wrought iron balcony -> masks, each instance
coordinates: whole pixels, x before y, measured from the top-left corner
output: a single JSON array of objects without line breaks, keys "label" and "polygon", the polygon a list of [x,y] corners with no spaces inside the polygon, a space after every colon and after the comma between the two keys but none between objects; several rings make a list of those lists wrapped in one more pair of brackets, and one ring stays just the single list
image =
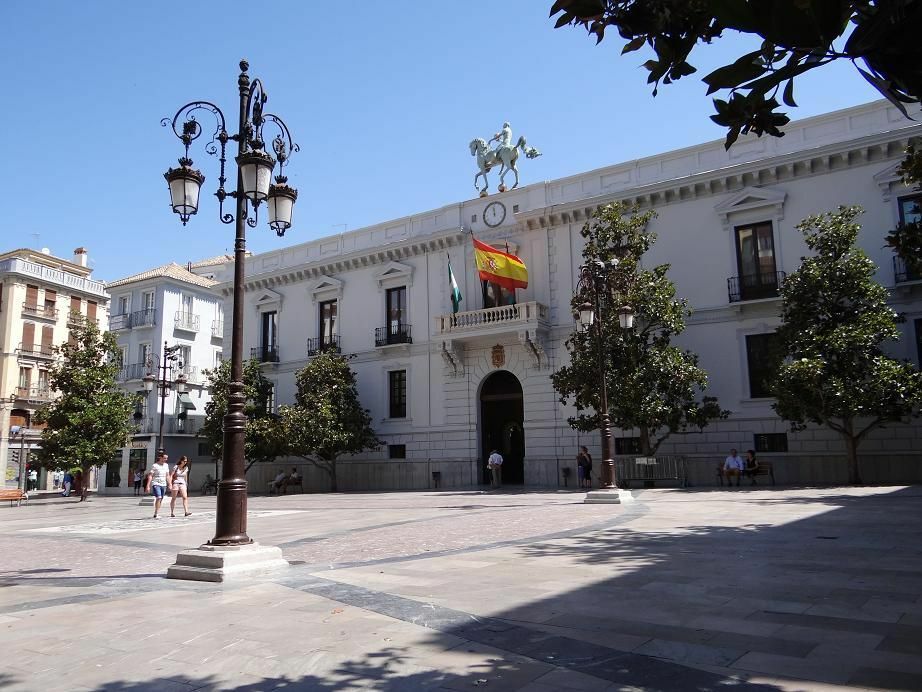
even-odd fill
[{"label": "wrought iron balcony", "polygon": [[120,372],[120,374],[124,380],[138,380],[143,379],[146,375],[151,374],[156,369],[156,365],[152,365],[147,363],[137,363],[124,366]]},{"label": "wrought iron balcony", "polygon": [[729,303],[772,298],[779,296],[780,287],[786,277],[786,272],[778,271],[767,273],[727,278]]},{"label": "wrought iron balcony", "polygon": [[307,352],[309,357],[317,355],[323,352],[329,352],[340,353],[340,341],[338,335],[324,337],[310,338],[307,342]]},{"label": "wrought iron balcony", "polygon": [[22,306],[22,313],[31,317],[56,320],[58,315],[58,310],[53,306],[32,304],[24,302]]},{"label": "wrought iron balcony", "polygon": [[156,308],[146,308],[141,310],[131,313],[131,327],[134,328],[155,326],[156,322]]},{"label": "wrought iron balcony", "polygon": [[511,331],[531,327],[548,327],[549,311],[546,305],[532,301],[528,302],[443,315],[435,317],[439,335],[459,336],[468,334],[473,336]]},{"label": "wrought iron balcony", "polygon": [[176,311],[174,318],[174,325],[176,329],[191,332],[198,332],[200,327],[200,315],[180,311]]},{"label": "wrought iron balcony", "polygon": [[223,320],[213,320],[211,324],[211,336],[214,338],[223,338],[224,324]]},{"label": "wrought iron balcony", "polygon": [[893,261],[894,279],[896,284],[918,281],[922,280],[922,276],[921,276],[906,265],[905,261],[900,256],[894,256]]},{"label": "wrought iron balcony", "polygon": [[131,328],[131,316],[128,312],[123,314],[110,315],[109,320],[109,331],[117,331],[126,330]]},{"label": "wrought iron balcony", "polygon": [[399,344],[412,344],[411,329],[411,325],[407,324],[393,323],[387,326],[375,329],[375,346],[378,347]]},{"label": "wrought iron balcony", "polygon": [[53,397],[53,392],[49,386],[32,386],[30,387],[16,387],[14,391],[13,396],[16,401],[31,403],[44,403],[50,401]]},{"label": "wrought iron balcony", "polygon": [[33,358],[52,359],[54,355],[52,346],[35,344],[26,344],[20,343],[16,349],[16,353],[21,356],[29,357]]},{"label": "wrought iron balcony", "polygon": [[159,428],[159,417],[156,419],[149,417],[143,417],[143,415],[140,417],[134,418],[135,434],[152,434],[157,432]]},{"label": "wrought iron balcony", "polygon": [[251,358],[257,359],[260,363],[275,363],[279,362],[279,354],[277,346],[272,346],[268,347],[261,347],[251,348]]},{"label": "wrought iron balcony", "polygon": [[179,415],[172,415],[167,417],[165,424],[165,432],[172,434],[187,434],[192,435],[196,434],[201,425],[202,417],[191,417],[193,416],[182,417]]}]

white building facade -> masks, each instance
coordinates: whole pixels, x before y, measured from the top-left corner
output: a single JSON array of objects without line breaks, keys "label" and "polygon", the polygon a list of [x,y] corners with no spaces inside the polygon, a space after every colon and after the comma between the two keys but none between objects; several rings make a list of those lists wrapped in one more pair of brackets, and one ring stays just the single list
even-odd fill
[{"label": "white building facade", "polygon": [[[900,184],[896,170],[908,141],[922,130],[886,103],[874,103],[790,124],[784,138],[743,138],[728,151],[718,141],[456,204],[246,259],[245,354],[263,359],[266,375],[276,383],[276,405],[294,401],[295,373],[318,351],[331,347],[352,355],[363,405],[371,411],[376,432],[387,445],[341,463],[340,489],[422,488],[476,485],[484,481],[488,449],[497,446],[506,458],[504,481],[539,486],[560,486],[564,468],[574,469],[577,446],[585,443],[598,459],[598,434],[578,434],[565,423],[573,408],[560,404],[549,376],[569,360],[564,342],[575,327],[570,306],[581,258],[581,228],[599,206],[619,200],[658,212],[650,227],[659,237],[644,264],[671,263],[669,275],[694,312],[677,344],[697,352],[711,382],[707,392],[733,413],[701,434],[674,436],[659,451],[685,457],[692,484],[715,483],[714,465],[732,448],[757,450],[763,460],[773,460],[778,482],[845,482],[844,448],[835,434],[817,427],[795,434],[771,411],[772,400],[759,384],[766,338],[779,325],[778,287],[808,251],[795,225],[806,216],[852,203],[864,206],[860,244],[879,265],[877,279],[891,290],[893,308],[907,316],[902,340],[887,347],[895,355],[919,363],[922,326],[922,286],[883,245],[886,233],[913,211],[918,194]],[[864,479],[870,481],[920,481],[919,425],[899,425],[875,432],[861,447]],[[470,233],[481,240],[521,256],[530,271],[529,288],[517,292],[514,305],[477,279]],[[449,258],[463,295],[460,313],[452,315],[447,269]],[[251,485],[260,487],[291,460],[279,460],[278,465],[250,470]],[[230,313],[231,276],[227,267],[216,275]],[[306,486],[327,489],[324,475],[305,465]],[[631,452],[633,432],[615,430],[619,452]]]},{"label": "white building facade", "polygon": [[[198,266],[172,263],[110,283],[106,286],[112,301],[108,327],[116,336],[121,351],[118,381],[124,390],[135,396],[134,422],[136,431],[127,447],[120,450],[99,477],[99,491],[111,494],[132,493],[135,472],[149,469],[154,460],[162,429],[163,445],[174,464],[181,454],[189,457],[194,471],[190,481],[193,485],[215,470],[213,461],[197,436],[209,398],[205,372],[217,366],[222,360],[224,327],[223,303],[211,289],[216,281],[197,274]],[[178,347],[175,360],[166,362],[170,367],[165,373],[160,369],[165,347]],[[168,387],[163,397],[162,379],[172,384],[181,373],[186,379],[185,392],[178,393],[175,385]],[[144,379],[149,373],[158,379],[150,392],[145,390]],[[209,271],[220,264],[207,265]]]}]

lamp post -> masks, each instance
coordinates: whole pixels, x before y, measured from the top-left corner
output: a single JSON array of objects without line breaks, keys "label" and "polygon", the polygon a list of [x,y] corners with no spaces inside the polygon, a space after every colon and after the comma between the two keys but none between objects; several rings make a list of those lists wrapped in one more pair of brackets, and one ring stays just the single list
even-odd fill
[{"label": "lamp post", "polygon": [[172,374],[174,363],[178,363],[180,371],[172,385],[178,393],[184,393],[187,379],[181,370],[185,366],[180,357],[181,345],[175,345],[170,347],[165,340],[163,347],[163,357],[158,364],[156,377],[152,371],[152,360],[148,359],[148,372],[143,379],[144,388],[147,393],[152,391],[155,383],[159,384],[160,412],[159,429],[157,443],[157,457],[164,453],[163,433],[165,414],[165,401],[171,387],[171,383],[168,379]]},{"label": "lamp post", "polygon": [[[219,202],[219,219],[226,224],[235,224],[231,373],[228,397],[228,411],[223,420],[224,438],[221,480],[218,484],[216,534],[207,545],[213,547],[237,547],[253,544],[246,532],[247,482],[245,478],[244,439],[246,422],[243,377],[243,300],[246,227],[256,227],[259,207],[265,201],[268,208],[268,225],[281,237],[289,227],[297,191],[288,185],[283,170],[290,154],[299,150],[287,126],[278,116],[264,112],[267,96],[260,79],[249,80],[247,60],[241,60],[237,84],[239,93],[238,126],[235,134],[228,134],[224,113],[210,101],[194,101],[180,108],[174,117],[163,121],[183,143],[185,151],[178,168],[170,168],[165,175],[171,193],[171,206],[184,225],[198,210],[199,192],[205,178],[201,172],[193,168],[189,153],[190,144],[204,133],[201,125],[196,119],[196,112],[212,113],[218,125],[205,147],[206,153],[218,156],[220,170],[216,195]],[[226,145],[231,140],[237,143],[237,170],[235,191],[225,191]],[[268,123],[278,132],[272,142],[274,157],[266,151],[263,130]],[[235,214],[224,213],[224,202],[228,196],[236,200]],[[270,184],[276,162],[280,168],[274,184]],[[177,571],[167,575],[197,578]]]},{"label": "lamp post", "polygon": [[[596,260],[580,267],[577,288],[577,295],[588,295],[590,300],[586,300],[579,306],[578,315],[579,324],[585,329],[593,332],[598,359],[598,374],[601,387],[599,411],[602,461],[600,483],[601,490],[610,492],[616,490],[616,478],[613,454],[613,442],[608,404],[607,371],[603,335],[603,330],[605,301],[612,293],[609,283],[609,273],[617,269],[619,262],[617,258],[607,262]],[[620,327],[625,330],[633,328],[633,309],[625,304],[617,309]]]}]

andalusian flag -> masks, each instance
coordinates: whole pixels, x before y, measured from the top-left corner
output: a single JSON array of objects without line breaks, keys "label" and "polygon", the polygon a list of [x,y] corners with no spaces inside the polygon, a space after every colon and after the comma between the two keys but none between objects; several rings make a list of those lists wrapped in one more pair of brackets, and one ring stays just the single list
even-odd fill
[{"label": "andalusian flag", "polygon": [[460,304],[463,298],[452,270],[449,256],[448,263],[448,275],[450,288],[452,307],[453,305],[453,314],[458,313]]},{"label": "andalusian flag", "polygon": [[509,290],[513,290],[517,288],[528,288],[528,274],[527,267],[521,259],[513,254],[501,251],[473,238],[475,259],[480,279],[495,283]]}]

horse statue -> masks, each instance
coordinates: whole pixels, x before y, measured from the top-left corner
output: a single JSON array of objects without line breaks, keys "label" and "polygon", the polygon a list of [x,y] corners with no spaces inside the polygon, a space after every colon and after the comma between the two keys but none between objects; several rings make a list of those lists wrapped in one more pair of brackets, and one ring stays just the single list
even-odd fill
[{"label": "horse statue", "polygon": [[[487,196],[488,184],[487,173],[494,167],[500,164],[500,179],[499,192],[506,192],[505,180],[505,175],[511,170],[514,174],[516,180],[510,189],[516,189],[519,183],[518,170],[516,164],[520,150],[529,160],[542,155],[536,148],[528,146],[524,136],[520,136],[516,144],[511,144],[511,129],[508,123],[504,123],[503,129],[492,138],[489,143],[480,138],[473,139],[469,145],[471,155],[476,157],[479,171],[474,178],[474,186],[481,197]],[[488,145],[494,141],[499,141],[496,149],[491,150]],[[478,179],[483,176],[483,188],[478,187]]]}]

